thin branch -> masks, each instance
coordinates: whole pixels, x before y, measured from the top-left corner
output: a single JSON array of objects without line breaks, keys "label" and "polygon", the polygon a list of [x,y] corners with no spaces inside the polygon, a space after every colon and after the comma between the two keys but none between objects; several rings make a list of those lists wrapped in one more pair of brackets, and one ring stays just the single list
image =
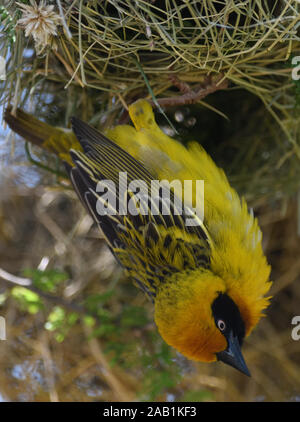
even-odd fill
[{"label": "thin branch", "polygon": [[176,75],[172,74],[171,73],[168,77],[169,79],[175,87],[177,87],[179,91],[183,94],[187,94],[188,93],[193,92],[190,86],[185,82],[180,80]]},{"label": "thin branch", "polygon": [[33,283],[32,282],[30,279],[16,276],[12,274],[7,272],[4,270],[0,268],[0,278],[10,283],[12,283],[21,286],[29,286]]},{"label": "thin branch", "polygon": [[[210,77],[206,80],[205,84],[201,85],[197,90],[192,90],[189,85],[176,79],[175,80],[174,76],[172,81],[175,86],[183,93],[181,96],[168,97],[164,98],[157,98],[156,101],[160,106],[168,107],[171,106],[177,106],[189,104],[193,104],[201,100],[210,94],[219,90],[227,89],[228,85],[228,79],[221,80],[225,77],[221,74],[217,79],[213,81]],[[150,100],[150,102],[153,106],[157,105],[155,102]]]},{"label": "thin branch", "polygon": [[65,30],[67,38],[70,39],[72,38],[72,35],[66,22],[62,6],[60,0],[56,0],[58,5],[59,11],[63,26]]},{"label": "thin branch", "polygon": [[58,170],[55,170],[36,160],[32,157],[29,146],[29,144],[26,140],[25,145],[25,150],[28,161],[33,164],[51,173],[56,175],[58,177],[64,178],[66,179],[67,178],[67,174]]}]

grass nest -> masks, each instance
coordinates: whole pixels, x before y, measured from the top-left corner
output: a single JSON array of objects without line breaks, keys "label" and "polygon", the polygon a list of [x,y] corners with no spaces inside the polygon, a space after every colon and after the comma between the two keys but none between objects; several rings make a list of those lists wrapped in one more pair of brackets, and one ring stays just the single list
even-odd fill
[{"label": "grass nest", "polygon": [[[292,58],[300,54],[299,19],[299,2],[288,0],[265,0],[236,2],[224,0],[182,1],[173,0],[131,1],[116,0],[106,1],[56,1],[38,2],[26,0],[18,2],[6,0],[0,10],[3,29],[0,39],[1,52],[7,59],[7,75],[2,84],[0,99],[3,105],[23,106],[52,124],[68,126],[71,115],[77,115],[102,129],[128,121],[127,106],[138,98],[147,97],[159,111],[165,111],[169,117],[164,122],[171,123],[178,131],[180,140],[193,137],[203,143],[217,162],[225,168],[237,188],[250,198],[255,195],[286,190],[287,179],[292,183],[289,192],[299,188],[296,182],[300,157],[299,140],[299,102],[300,82],[292,79],[293,66],[298,64]],[[39,32],[30,27],[35,11],[45,10],[44,25]],[[260,188],[249,188],[249,179],[255,172]],[[178,108],[188,118],[178,122],[176,115]],[[222,124],[222,132],[215,133],[216,122]],[[237,154],[234,161],[228,151]],[[224,123],[224,117],[230,118],[230,123]],[[278,173],[281,177],[278,185]]]}]

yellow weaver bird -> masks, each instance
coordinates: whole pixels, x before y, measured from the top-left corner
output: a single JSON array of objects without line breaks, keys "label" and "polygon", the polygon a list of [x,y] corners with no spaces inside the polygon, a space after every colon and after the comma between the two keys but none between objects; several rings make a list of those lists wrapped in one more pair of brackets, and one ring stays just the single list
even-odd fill
[{"label": "yellow weaver bird", "polygon": [[[262,250],[262,235],[256,219],[248,212],[246,203],[229,184],[225,174],[213,161],[198,143],[192,142],[186,147],[163,133],[155,121],[151,106],[146,100],[140,100],[129,107],[129,113],[134,126],[121,125],[110,130],[104,135],[77,118],[72,119],[73,132],[51,127],[19,110],[14,117],[8,109],[4,118],[16,132],[45,148],[57,153],[61,158],[68,162],[67,166],[72,183],[80,199],[102,230],[113,254],[136,284],[153,300],[155,309],[155,322],[163,339],[189,359],[207,362],[219,360],[231,365],[245,374],[250,375],[240,349],[244,338],[249,335],[262,316],[262,310],[268,306],[270,298],[265,296],[271,285],[269,281],[270,268]],[[125,199],[120,197],[119,175],[122,171],[127,173],[128,181],[143,180],[149,188],[152,180],[179,180],[183,184],[185,180],[204,180],[204,220],[193,226],[186,226],[187,214],[178,215],[175,211],[175,199],[180,193],[175,187],[169,203],[171,214],[165,216],[161,211],[154,216],[148,204],[147,215],[122,214],[115,209],[115,215],[99,215],[98,204],[104,201],[97,187],[99,181],[110,180],[117,184],[116,198],[120,203],[133,198],[128,190]],[[190,206],[195,202],[195,184],[184,193]]]}]

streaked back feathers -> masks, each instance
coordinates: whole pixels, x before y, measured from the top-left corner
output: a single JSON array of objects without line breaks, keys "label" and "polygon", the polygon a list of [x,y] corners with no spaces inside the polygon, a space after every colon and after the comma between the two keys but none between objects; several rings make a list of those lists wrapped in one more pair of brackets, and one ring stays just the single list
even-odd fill
[{"label": "streaked back feathers", "polygon": [[[177,215],[173,212],[169,215],[153,214],[151,205],[154,198],[148,197],[144,204],[147,209],[147,215],[118,214],[121,202],[126,201],[126,209],[133,194],[129,191],[125,191],[125,196],[120,196],[121,189],[118,185],[120,172],[127,172],[128,184],[135,179],[145,181],[149,187],[154,178],[143,165],[107,138],[78,119],[73,119],[73,128],[84,149],[84,153],[72,151],[71,154],[76,167],[70,169],[71,179],[82,201],[103,230],[111,249],[119,261],[138,285],[152,297],[156,295],[156,289],[166,278],[175,272],[207,266],[209,261],[209,245],[205,231],[199,226],[186,226],[185,221],[185,214]],[[113,215],[98,216],[95,201],[103,201],[101,194],[97,190],[97,183],[102,180],[111,180],[118,186],[115,202],[118,206]],[[158,199],[163,203],[163,196]],[[173,205],[171,194],[171,210]]]}]

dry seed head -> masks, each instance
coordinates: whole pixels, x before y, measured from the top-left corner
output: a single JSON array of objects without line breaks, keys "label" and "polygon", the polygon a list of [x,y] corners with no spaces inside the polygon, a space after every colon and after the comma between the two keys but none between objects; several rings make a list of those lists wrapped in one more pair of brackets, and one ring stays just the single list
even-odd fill
[{"label": "dry seed head", "polygon": [[35,43],[35,47],[38,54],[42,52],[46,46],[51,44],[53,37],[57,35],[57,26],[62,24],[61,17],[53,10],[55,5],[46,5],[44,0],[42,0],[38,5],[35,0],[30,0],[30,5],[27,5],[17,2],[17,4],[22,11],[22,17],[16,23],[24,29],[26,37],[33,36]]}]

